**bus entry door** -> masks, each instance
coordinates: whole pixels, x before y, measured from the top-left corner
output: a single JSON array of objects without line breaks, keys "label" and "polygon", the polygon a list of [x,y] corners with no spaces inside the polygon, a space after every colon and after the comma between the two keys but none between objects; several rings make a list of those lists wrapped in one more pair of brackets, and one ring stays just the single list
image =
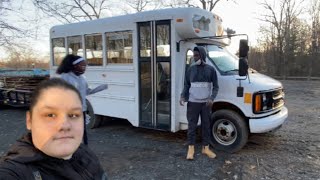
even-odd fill
[{"label": "bus entry door", "polygon": [[141,127],[164,130],[170,130],[171,124],[171,39],[170,35],[171,29],[170,24],[170,20],[163,20],[159,21],[138,22],[138,49],[139,95],[139,126]]}]

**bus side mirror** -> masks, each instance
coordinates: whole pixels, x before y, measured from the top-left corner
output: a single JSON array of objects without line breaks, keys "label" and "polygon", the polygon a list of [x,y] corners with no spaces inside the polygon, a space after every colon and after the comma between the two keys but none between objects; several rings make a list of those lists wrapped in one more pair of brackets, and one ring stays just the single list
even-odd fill
[{"label": "bus side mirror", "polygon": [[241,58],[240,56],[239,63],[239,76],[247,76],[248,72],[248,63],[247,58]]},{"label": "bus side mirror", "polygon": [[247,57],[248,55],[249,47],[248,45],[248,41],[244,39],[241,39],[239,45],[239,56],[240,58]]},{"label": "bus side mirror", "polygon": [[248,70],[249,66],[248,67],[248,62],[247,58],[249,49],[248,42],[247,40],[242,39],[241,41],[240,39],[239,50],[239,76],[246,76],[248,74]]}]

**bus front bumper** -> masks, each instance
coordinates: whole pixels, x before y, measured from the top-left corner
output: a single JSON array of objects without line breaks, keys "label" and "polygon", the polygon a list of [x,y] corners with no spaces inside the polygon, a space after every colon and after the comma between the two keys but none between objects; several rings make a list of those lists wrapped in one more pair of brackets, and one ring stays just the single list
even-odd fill
[{"label": "bus front bumper", "polygon": [[282,107],[282,109],[277,113],[273,115],[267,117],[255,119],[249,119],[250,132],[253,133],[263,133],[271,131],[281,126],[287,118],[288,116],[288,110],[286,107]]}]

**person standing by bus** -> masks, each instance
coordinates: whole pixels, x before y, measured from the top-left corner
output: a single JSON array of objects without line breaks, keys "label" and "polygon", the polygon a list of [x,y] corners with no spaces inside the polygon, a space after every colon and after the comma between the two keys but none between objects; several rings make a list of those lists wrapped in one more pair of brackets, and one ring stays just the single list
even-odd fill
[{"label": "person standing by bus", "polygon": [[84,119],[82,111],[81,97],[78,91],[74,86],[59,78],[53,78],[41,82],[33,92],[29,109],[26,114],[26,126],[29,131],[12,146],[6,154],[1,158],[0,165],[0,180],[23,179],[29,180],[32,179],[36,180],[47,179],[69,179],[86,180],[93,179],[97,180],[108,179],[101,165],[97,156],[86,146],[81,144],[83,132],[83,123]]},{"label": "person standing by bus", "polygon": [[194,62],[187,71],[185,77],[184,88],[181,94],[180,103],[183,107],[185,101],[187,104],[187,110],[188,130],[187,134],[188,144],[188,148],[187,159],[190,160],[194,159],[194,148],[196,137],[196,132],[199,116],[200,114],[201,118],[202,146],[202,153],[206,155],[210,158],[215,158],[216,154],[209,149],[210,135],[210,118],[213,102],[217,94],[219,88],[217,78],[216,72],[214,68],[206,63],[206,52],[203,46],[198,46],[194,48]]},{"label": "person standing by bus", "polygon": [[99,86],[94,89],[90,89],[86,80],[84,76],[83,75],[85,72],[87,64],[84,58],[76,55],[75,55],[70,54],[65,56],[58,68],[56,72],[57,74],[61,74],[61,78],[68,82],[74,86],[78,89],[81,95],[82,101],[83,114],[85,118],[84,125],[84,133],[83,138],[84,144],[88,145],[88,141],[86,127],[86,113],[87,109],[86,98],[87,95],[96,93],[104,90],[108,88],[108,84],[103,84]]}]

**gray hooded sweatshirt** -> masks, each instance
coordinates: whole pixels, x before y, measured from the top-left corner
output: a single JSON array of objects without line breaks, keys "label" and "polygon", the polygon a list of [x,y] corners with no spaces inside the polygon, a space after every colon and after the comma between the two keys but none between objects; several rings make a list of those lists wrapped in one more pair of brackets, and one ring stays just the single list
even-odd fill
[{"label": "gray hooded sweatshirt", "polygon": [[194,48],[194,50],[199,52],[200,56],[200,57],[203,62],[201,65],[196,65],[195,63],[192,65],[190,67],[187,71],[185,78],[184,87],[182,94],[181,92],[181,97],[185,99],[186,101],[202,103],[208,101],[209,99],[214,100],[217,94],[219,88],[218,85],[217,75],[215,69],[211,66],[205,63],[206,56],[206,52],[203,46],[198,46]]},{"label": "gray hooded sweatshirt", "polygon": [[63,79],[77,88],[77,89],[80,93],[82,100],[82,105],[83,111],[87,111],[86,96],[92,94],[96,93],[105,89],[106,89],[107,86],[99,86],[93,89],[89,88],[88,84],[83,74],[78,76],[71,71],[68,73],[63,73],[61,74],[61,78]]}]

